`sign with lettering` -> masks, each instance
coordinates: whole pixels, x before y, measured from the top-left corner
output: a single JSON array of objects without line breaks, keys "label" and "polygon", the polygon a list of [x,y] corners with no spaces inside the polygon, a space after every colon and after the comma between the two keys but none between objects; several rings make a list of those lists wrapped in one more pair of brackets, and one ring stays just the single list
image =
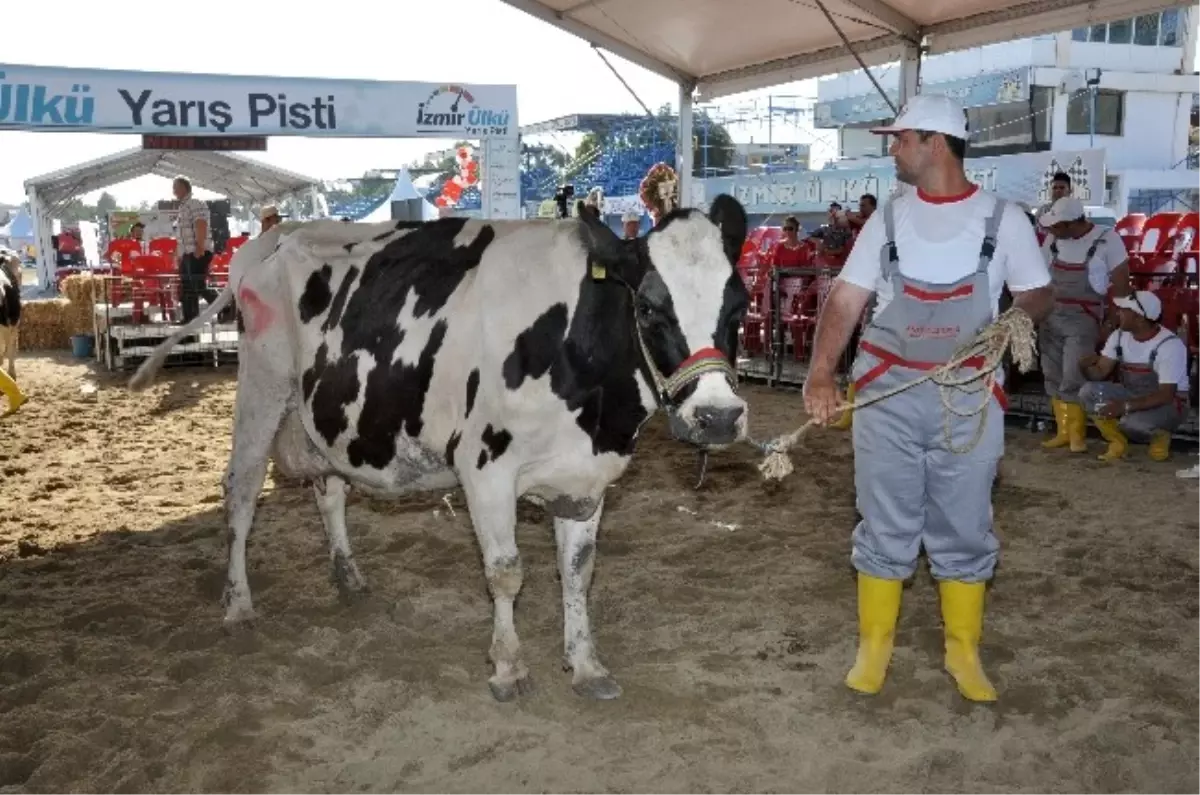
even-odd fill
[{"label": "sign with lettering", "polygon": [[142,135],[142,149],[155,150],[225,151],[267,151],[267,138],[263,136],[232,136],[226,137],[216,136]]},{"label": "sign with lettering", "polygon": [[[839,168],[769,175],[697,179],[693,181],[693,205],[707,209],[708,201],[722,193],[731,194],[743,204],[748,214],[771,215],[824,212],[833,201],[855,207],[861,194],[872,193],[882,203],[899,187],[892,160],[880,158],[879,165],[857,168]],[[1105,149],[1036,152],[985,158],[968,158],[964,164],[968,178],[985,189],[1012,201],[1020,201],[1035,208],[1049,200],[1049,186],[1055,172],[1064,171],[1072,177],[1074,195],[1085,204],[1103,205],[1105,188]]]},{"label": "sign with lettering", "polygon": [[[972,76],[968,78],[929,83],[922,86],[921,93],[947,95],[957,100],[966,108],[982,107],[1028,100],[1030,91],[1029,68],[1024,68]],[[892,107],[875,91],[865,94],[817,102],[814,108],[814,126],[818,128],[831,128],[849,124],[879,122],[893,118]],[[887,90],[888,97],[897,105],[899,92],[898,88]]]},{"label": "sign with lettering", "polygon": [[518,132],[516,86],[445,84],[143,72],[80,69],[0,64],[0,130],[72,130],[92,132],[191,135],[354,137],[517,138]]}]

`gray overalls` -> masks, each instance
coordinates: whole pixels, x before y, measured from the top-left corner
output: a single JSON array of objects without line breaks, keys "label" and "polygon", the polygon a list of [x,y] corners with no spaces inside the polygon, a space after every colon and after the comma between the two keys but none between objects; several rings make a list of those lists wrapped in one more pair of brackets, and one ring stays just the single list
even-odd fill
[{"label": "gray overalls", "polygon": [[[945,424],[949,420],[951,443],[958,450],[970,445],[982,416],[947,415],[936,384],[927,382],[855,411],[853,425],[857,503],[862,519],[853,532],[852,564],[861,572],[883,579],[905,579],[915,572],[920,546],[924,544],[934,578],[975,582],[991,578],[1000,546],[992,531],[991,490],[1004,445],[1003,413],[1007,403],[999,385],[993,389],[998,406],[988,404],[981,436],[972,450],[956,454],[946,445]],[[987,222],[975,273],[951,284],[929,284],[900,274],[892,203],[884,211],[887,240],[881,252],[881,275],[893,286],[893,299],[880,312],[874,313],[862,336],[852,374],[859,400],[909,382],[947,361],[995,318],[988,271],[1006,202],[1000,199]],[[982,395],[983,381],[952,392],[951,403],[960,412],[970,412],[992,398]],[[982,367],[982,358],[964,363],[964,367]]]},{"label": "gray overalls", "polygon": [[[1121,401],[1137,399],[1156,392],[1160,384],[1154,367],[1159,349],[1165,344],[1178,340],[1181,345],[1181,340],[1173,334],[1160,341],[1152,350],[1146,364],[1135,364],[1124,361],[1121,335],[1129,333],[1119,330],[1113,333],[1119,335],[1116,343],[1119,383],[1107,381],[1086,383],[1079,391],[1079,400],[1088,414],[1096,415],[1099,405],[1111,401]],[[1156,431],[1174,432],[1182,423],[1187,413],[1187,392],[1176,392],[1174,402],[1152,409],[1130,413],[1120,418],[1120,428],[1131,441],[1147,442]]]},{"label": "gray overalls", "polygon": [[1052,239],[1050,250],[1052,255],[1051,282],[1055,297],[1055,308],[1039,329],[1040,364],[1047,396],[1068,402],[1075,402],[1080,388],[1085,381],[1079,366],[1080,357],[1095,352],[1100,333],[1105,297],[1095,292],[1088,279],[1088,266],[1104,239],[1103,234],[1091,243],[1082,263],[1067,263],[1058,258],[1057,240]]}]

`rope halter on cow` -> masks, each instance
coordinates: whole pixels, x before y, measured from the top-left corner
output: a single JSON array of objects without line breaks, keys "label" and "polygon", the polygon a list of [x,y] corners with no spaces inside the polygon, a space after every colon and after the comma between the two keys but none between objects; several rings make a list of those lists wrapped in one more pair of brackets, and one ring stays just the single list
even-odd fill
[{"label": "rope halter on cow", "polygon": [[[707,347],[694,352],[686,359],[668,376],[664,376],[655,363],[646,343],[641,325],[637,319],[635,310],[633,322],[634,332],[645,369],[649,375],[658,407],[665,410],[676,408],[678,395],[688,386],[710,372],[720,372],[733,390],[737,389],[737,375],[726,354],[714,347]],[[604,281],[610,279],[624,286],[629,293],[632,301],[636,307],[637,291],[622,278],[609,274],[605,266],[593,261],[590,265],[591,277],[594,281]]]},{"label": "rope halter on cow", "polygon": [[[1014,361],[1022,373],[1032,370],[1036,354],[1036,337],[1032,320],[1023,310],[1014,307],[1000,315],[995,322],[984,328],[946,363],[920,377],[891,389],[841,407],[837,411],[853,411],[881,401],[926,382],[936,383],[945,412],[943,427],[947,449],[958,454],[970,452],[981,440],[992,398],[992,390],[1006,350],[1011,349]],[[758,469],[769,480],[781,480],[794,470],[788,453],[817,422],[811,420],[795,431],[765,443],[747,440],[767,456]],[[962,417],[978,416],[979,420],[971,441],[961,448],[953,446],[951,435],[952,415]],[[983,395],[979,405],[965,411],[952,406],[952,396],[956,392],[978,391]],[[970,359],[982,359],[982,364],[964,376],[956,373]],[[982,387],[966,388],[980,382]]]}]

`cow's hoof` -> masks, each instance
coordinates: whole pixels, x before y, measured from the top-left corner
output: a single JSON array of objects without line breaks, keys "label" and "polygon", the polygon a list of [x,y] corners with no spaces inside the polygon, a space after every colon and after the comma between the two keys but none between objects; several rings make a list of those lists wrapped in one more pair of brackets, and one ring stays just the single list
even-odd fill
[{"label": "cow's hoof", "polygon": [[369,588],[354,562],[340,555],[334,555],[331,578],[338,590],[340,599],[346,603],[353,603],[359,595],[369,593]]},{"label": "cow's hoof", "polygon": [[512,701],[518,696],[530,696],[534,691],[533,679],[527,674],[513,681],[497,681],[494,677],[489,680],[489,687],[493,696],[498,702],[505,703]]},{"label": "cow's hoof", "polygon": [[226,632],[231,632],[251,628],[256,616],[251,603],[229,600],[223,622],[223,626]]},{"label": "cow's hoof", "polygon": [[572,688],[577,695],[594,700],[613,700],[619,698],[623,691],[612,675],[598,677],[580,680],[573,683]]}]

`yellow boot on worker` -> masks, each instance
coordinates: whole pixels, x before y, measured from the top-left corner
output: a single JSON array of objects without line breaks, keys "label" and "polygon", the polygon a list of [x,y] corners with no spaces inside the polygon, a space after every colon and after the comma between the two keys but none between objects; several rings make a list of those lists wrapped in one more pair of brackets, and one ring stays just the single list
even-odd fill
[{"label": "yellow boot on worker", "polygon": [[1056,424],[1056,431],[1055,436],[1043,442],[1042,447],[1046,449],[1055,449],[1067,446],[1070,442],[1070,423],[1068,413],[1068,403],[1057,398],[1051,398],[1051,404]]},{"label": "yellow boot on worker", "polygon": [[979,658],[978,645],[981,637],[986,584],[944,580],[939,583],[939,589],[945,636],[945,667],[954,679],[961,695],[968,700],[978,702],[989,702],[997,700],[997,693],[984,672]]},{"label": "yellow boot on worker", "polygon": [[1150,441],[1148,454],[1151,459],[1159,462],[1168,460],[1170,456],[1170,449],[1171,435],[1169,432],[1160,430],[1155,432],[1152,436]]},{"label": "yellow boot on worker", "polygon": [[1081,453],[1087,451],[1087,416],[1082,406],[1077,403],[1067,403],[1065,413],[1067,424],[1070,453]]},{"label": "yellow boot on worker", "polygon": [[1121,430],[1118,420],[1113,418],[1094,418],[1095,424],[1102,436],[1109,443],[1106,452],[1098,456],[1099,460],[1108,462],[1118,460],[1124,457],[1128,448],[1128,440]]},{"label": "yellow boot on worker", "polygon": [[895,629],[898,617],[904,581],[878,578],[859,572],[857,584],[857,600],[859,631],[859,641],[855,663],[845,680],[846,686],[860,693],[874,695],[882,689],[893,650]]},{"label": "yellow boot on worker", "polygon": [[[839,430],[849,430],[852,426],[853,412],[848,409],[843,411],[840,417],[828,427]],[[845,400],[847,404],[853,403],[856,391],[854,383],[852,381],[847,388]]]},{"label": "yellow boot on worker", "polygon": [[7,373],[0,369],[0,393],[7,397],[8,407],[2,416],[7,416],[13,414],[27,401],[27,397],[23,394],[16,382]]}]

